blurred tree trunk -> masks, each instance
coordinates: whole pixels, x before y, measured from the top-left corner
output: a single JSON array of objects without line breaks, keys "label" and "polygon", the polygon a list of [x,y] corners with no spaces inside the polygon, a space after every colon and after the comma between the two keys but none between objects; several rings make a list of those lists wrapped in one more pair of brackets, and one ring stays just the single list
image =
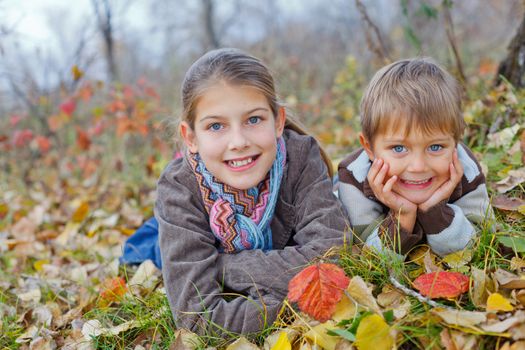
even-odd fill
[{"label": "blurred tree trunk", "polygon": [[[107,0],[92,0],[92,4],[94,9],[99,29],[103,37],[105,48],[105,54],[109,80],[113,82],[118,79],[117,67],[115,61],[115,52],[113,32],[112,19],[113,12]],[[100,8],[101,4],[103,8]]]},{"label": "blurred tree trunk", "polygon": [[515,35],[508,46],[508,53],[506,58],[500,62],[495,80],[495,86],[502,82],[502,77],[505,77],[514,87],[519,88],[525,87],[525,13],[520,25]]},{"label": "blurred tree trunk", "polygon": [[202,0],[203,4],[205,31],[206,36],[207,44],[210,49],[215,49],[220,47],[220,44],[215,25],[215,5],[214,0]]}]

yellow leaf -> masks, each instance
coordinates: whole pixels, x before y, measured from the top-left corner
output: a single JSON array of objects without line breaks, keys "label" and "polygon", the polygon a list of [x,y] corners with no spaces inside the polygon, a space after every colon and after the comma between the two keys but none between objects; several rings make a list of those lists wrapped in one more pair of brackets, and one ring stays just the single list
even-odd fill
[{"label": "yellow leaf", "polygon": [[514,309],[509,300],[508,300],[500,294],[498,293],[493,293],[488,297],[487,302],[487,311],[511,311]]},{"label": "yellow leaf", "polygon": [[376,314],[373,314],[362,319],[358,327],[356,334],[356,339],[355,344],[359,350],[391,350],[394,344],[394,339],[390,333],[390,326],[384,321],[382,317]]},{"label": "yellow leaf", "polygon": [[71,68],[71,72],[73,76],[74,81],[78,81],[84,74],[85,73],[81,70],[79,68],[77,65],[75,65]]},{"label": "yellow leaf", "polygon": [[278,339],[274,346],[270,349],[273,350],[291,350],[291,345],[286,332],[282,331],[281,331]]},{"label": "yellow leaf", "polygon": [[517,211],[522,214],[525,215],[525,205],[522,205],[518,207]]},{"label": "yellow leaf", "polygon": [[43,260],[39,260],[35,261],[33,265],[35,270],[37,271],[41,271],[43,269],[43,265],[49,264],[50,263],[49,259],[41,259]]},{"label": "yellow leaf", "polygon": [[73,222],[78,223],[82,222],[86,217],[89,211],[89,203],[87,202],[82,202],[77,208],[73,214],[72,219]]},{"label": "yellow leaf", "polygon": [[341,322],[343,320],[353,319],[357,314],[357,308],[356,304],[349,299],[345,294],[341,299],[336,305],[335,311],[332,316],[332,319],[337,322]]},{"label": "yellow leaf", "polygon": [[467,264],[472,258],[472,254],[473,256],[472,250],[466,249],[464,250],[459,251],[446,255],[442,260],[448,265],[452,268],[458,268],[463,266]]},{"label": "yellow leaf", "polygon": [[336,345],[340,337],[333,336],[327,335],[327,330],[336,328],[334,322],[329,320],[329,321],[320,324],[310,329],[304,336],[309,339],[314,343],[323,348],[327,350],[335,350]]}]

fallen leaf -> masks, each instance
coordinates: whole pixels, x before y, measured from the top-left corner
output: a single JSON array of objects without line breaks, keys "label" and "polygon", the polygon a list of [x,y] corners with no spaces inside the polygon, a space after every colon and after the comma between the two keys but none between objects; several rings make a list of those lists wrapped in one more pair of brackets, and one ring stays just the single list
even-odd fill
[{"label": "fallen leaf", "polygon": [[481,328],[487,332],[502,333],[519,324],[523,324],[525,321],[525,312],[521,311],[518,311],[512,316],[502,321],[493,322],[486,325],[482,325]]},{"label": "fallen leaf", "polygon": [[282,335],[282,333],[285,333],[290,344],[294,342],[300,334],[298,330],[294,329],[292,324],[292,326],[282,329],[278,331],[274,332],[267,337],[266,337],[264,342],[264,346],[263,346],[265,350],[271,350],[277,343],[280,339]]},{"label": "fallen leaf", "polygon": [[510,269],[513,270],[521,271],[525,271],[525,260],[521,258],[517,257],[512,257],[510,264]]},{"label": "fallen leaf", "polygon": [[343,295],[340,301],[336,305],[334,312],[331,318],[337,322],[354,318],[357,315],[358,311],[357,305],[352,301],[345,295]]},{"label": "fallen leaf", "polygon": [[288,338],[287,332],[281,331],[278,339],[276,343],[271,348],[271,350],[291,350],[291,344]]},{"label": "fallen leaf", "polygon": [[390,333],[390,326],[384,321],[382,317],[376,314],[375,314],[364,317],[357,328],[355,344],[359,350],[391,350],[394,344],[394,339]]},{"label": "fallen leaf", "polygon": [[480,312],[463,310],[450,309],[440,308],[435,308],[430,311],[434,314],[438,316],[442,319],[448,324],[452,325],[456,325],[471,328],[480,324],[487,320],[486,314],[484,312]]},{"label": "fallen leaf", "polygon": [[473,266],[471,269],[471,276],[473,283],[470,291],[471,295],[471,299],[473,303],[476,307],[481,307],[485,305],[488,297],[487,289],[486,287],[488,283],[488,278],[484,271]]},{"label": "fallen leaf", "polygon": [[235,341],[227,347],[226,346],[226,350],[259,350],[259,348],[254,344],[248,341],[245,337],[241,336],[240,338]]},{"label": "fallen leaf", "polygon": [[475,335],[468,335],[462,332],[447,329],[443,329],[440,335],[442,344],[446,350],[468,350],[477,349],[477,341]]},{"label": "fallen leaf", "polygon": [[511,311],[515,308],[511,305],[510,301],[500,294],[498,293],[493,293],[488,297],[487,302],[487,311]]},{"label": "fallen leaf", "polygon": [[505,246],[511,248],[516,252],[525,252],[525,237],[507,236],[500,236],[499,238],[498,236],[498,241]]},{"label": "fallen leaf", "polygon": [[112,303],[121,299],[123,295],[127,292],[128,289],[124,278],[120,277],[115,277],[105,281],[102,291],[98,300],[98,305],[101,307],[107,307]]},{"label": "fallen leaf", "polygon": [[327,332],[332,329],[336,328],[336,324],[330,320],[313,327],[303,335],[314,343],[318,345],[327,350],[335,350],[339,337],[330,336]]},{"label": "fallen leaf", "polygon": [[[174,334],[176,340],[174,344],[178,344],[176,345],[182,346],[187,350],[192,350],[196,349],[200,346],[201,342],[199,336],[196,334],[188,330],[184,329],[177,329]],[[174,350],[176,348],[172,349],[170,345],[170,350]]]},{"label": "fallen leaf", "polygon": [[349,295],[359,304],[379,314],[382,313],[377,302],[373,295],[371,290],[360,276],[354,276],[350,281],[346,290]]},{"label": "fallen leaf", "polygon": [[510,170],[506,178],[496,182],[495,186],[496,190],[500,193],[504,193],[512,189],[521,183],[525,182],[525,167],[514,170]]},{"label": "fallen leaf", "polygon": [[335,309],[336,305],[342,297],[343,291],[349,284],[349,279],[341,268],[333,264],[323,263],[308,266],[291,279],[289,283],[288,299],[293,302],[297,302],[301,311],[322,322],[330,319]]},{"label": "fallen leaf", "polygon": [[86,340],[90,340],[94,337],[97,337],[102,335],[107,336],[114,336],[133,328],[140,326],[140,322],[134,320],[125,322],[119,325],[112,327],[103,327],[99,320],[93,319],[85,322],[82,328],[82,333]]},{"label": "fallen leaf", "polygon": [[509,211],[518,211],[519,207],[525,204],[525,200],[521,199],[522,198],[510,197],[506,196],[506,195],[501,194],[493,198],[492,202],[492,206],[499,209]]},{"label": "fallen leaf", "polygon": [[78,206],[72,216],[72,221],[75,223],[81,223],[87,216],[89,212],[90,206],[89,208],[89,204],[86,200]]},{"label": "fallen leaf", "polygon": [[143,291],[147,292],[153,290],[159,279],[161,274],[160,270],[156,267],[152,261],[148,259],[142,263],[140,265],[130,281],[128,283],[132,291],[139,294]]},{"label": "fallen leaf", "polygon": [[422,295],[427,296],[430,298],[454,298],[469,290],[469,278],[461,273],[444,271],[425,274],[420,276],[413,282],[416,289],[418,289]]},{"label": "fallen leaf", "polygon": [[494,272],[494,276],[498,283],[500,287],[508,289],[525,289],[525,276],[518,276],[510,272],[506,271],[502,269],[498,269]]},{"label": "fallen leaf", "polygon": [[464,249],[464,250],[459,251],[446,255],[442,260],[451,268],[458,268],[463,266],[470,262],[472,258],[473,254],[472,250],[468,249]]}]

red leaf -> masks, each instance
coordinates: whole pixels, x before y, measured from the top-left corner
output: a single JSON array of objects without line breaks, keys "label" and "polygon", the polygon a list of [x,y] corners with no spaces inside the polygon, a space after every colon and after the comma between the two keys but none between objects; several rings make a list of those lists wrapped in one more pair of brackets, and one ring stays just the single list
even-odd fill
[{"label": "red leaf", "polygon": [[128,289],[124,278],[120,277],[114,277],[114,278],[106,280],[102,289],[98,303],[99,306],[104,307],[109,306],[112,302],[120,300],[125,293],[126,293]]},{"label": "red leaf", "polygon": [[413,282],[416,289],[418,289],[423,296],[427,296],[430,298],[454,298],[469,290],[469,277],[457,272],[441,271],[439,272],[434,272],[421,275]]},{"label": "red leaf", "polygon": [[51,142],[50,141],[47,137],[43,136],[37,136],[35,139],[37,143],[39,149],[41,153],[46,153],[50,150],[51,146]]},{"label": "red leaf", "polygon": [[65,114],[68,116],[71,116],[73,112],[74,112],[76,108],[76,104],[74,100],[73,99],[69,99],[61,104],[60,106],[60,110]]},{"label": "red leaf", "polygon": [[81,130],[78,126],[77,128],[77,144],[81,150],[87,150],[90,148],[91,142],[91,141],[86,131]]},{"label": "red leaf", "polygon": [[288,286],[288,299],[293,302],[298,302],[298,305],[301,310],[317,320],[323,322],[330,319],[335,309],[336,304],[340,301],[344,290],[348,285],[350,281],[341,268],[333,264],[323,263],[310,266],[304,269],[291,279]]},{"label": "red leaf", "polygon": [[32,131],[28,129],[24,129],[22,130],[18,130],[14,131],[12,138],[13,145],[16,147],[22,147],[28,145],[30,141],[34,138],[34,135]]}]

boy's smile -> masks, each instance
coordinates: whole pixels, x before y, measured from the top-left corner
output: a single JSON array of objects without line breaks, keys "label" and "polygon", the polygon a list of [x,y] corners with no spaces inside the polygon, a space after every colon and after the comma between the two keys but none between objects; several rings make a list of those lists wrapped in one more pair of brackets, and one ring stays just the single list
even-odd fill
[{"label": "boy's smile", "polygon": [[456,143],[452,135],[436,130],[429,135],[414,127],[406,136],[403,127],[399,127],[396,131],[379,134],[374,138],[373,145],[364,139],[363,146],[371,160],[379,158],[389,165],[386,181],[395,175],[399,178],[392,187],[392,191],[400,195],[411,202],[417,205],[421,204],[428,200],[437,189],[450,178],[450,166],[452,162]]},{"label": "boy's smile", "polygon": [[277,144],[275,140],[282,135],[285,119],[284,109],[280,111],[278,116],[274,116],[265,95],[255,88],[250,86],[238,86],[219,81],[207,88],[198,101],[195,110],[195,121],[193,131],[186,122],[181,123],[181,133],[190,151],[199,154],[206,167],[220,182],[241,190],[247,189],[258,185],[267,175],[276,157]]}]

